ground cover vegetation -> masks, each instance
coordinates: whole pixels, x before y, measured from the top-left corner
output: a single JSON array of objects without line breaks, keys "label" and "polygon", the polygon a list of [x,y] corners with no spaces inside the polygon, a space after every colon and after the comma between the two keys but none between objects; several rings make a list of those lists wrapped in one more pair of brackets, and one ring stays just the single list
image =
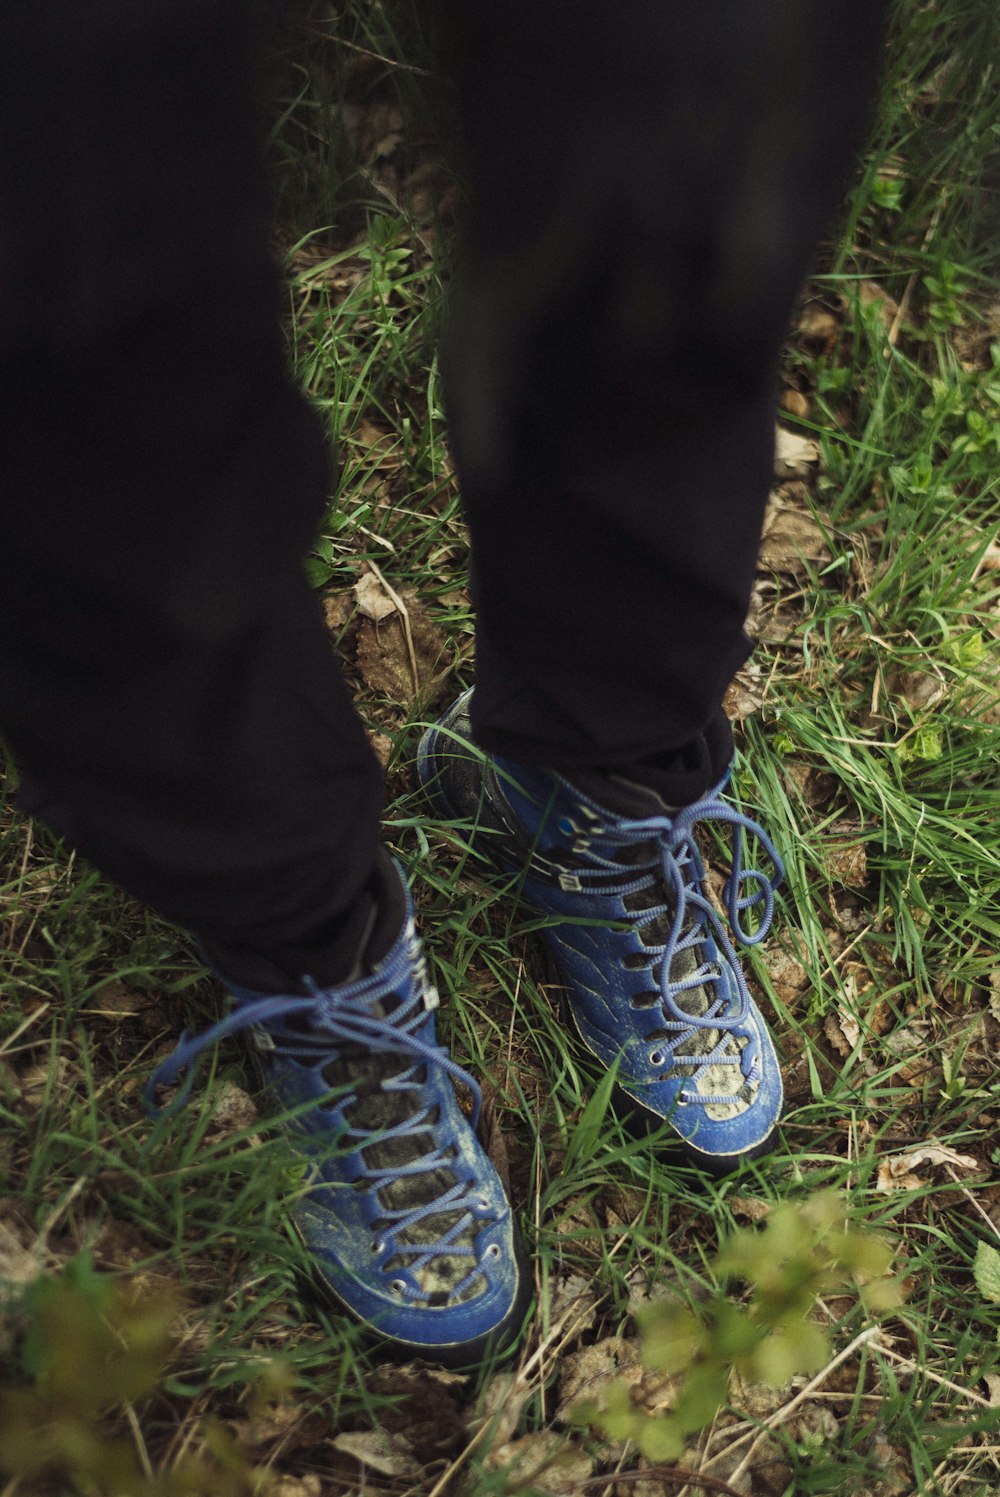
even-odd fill
[{"label": "ground cover vegetation", "polygon": [[[461,185],[445,152],[450,100],[432,76],[422,9],[408,0],[343,0],[277,30],[270,147],[278,198],[276,245],[287,267],[289,357],[339,446],[341,473],[308,567],[388,781],[386,837],[410,871],[443,998],[442,1028],[460,1060],[486,1079],[486,1127],[536,1264],[537,1308],[515,1361],[467,1374],[391,1364],[352,1327],[306,1294],[283,1205],[300,1186],[263,1125],[240,1048],[223,1044],[181,1121],[150,1123],[138,1105],[143,1082],[182,1028],[209,1023],[222,999],[178,932],[126,898],[11,808],[16,772],[8,764],[0,809],[0,1473],[3,1493],[108,1492],[442,1493],[595,1492],[621,1497],[687,1492],[988,1495],[1000,1488],[1000,1096],[995,1059],[1000,1028],[1000,298],[1000,111],[996,14],[979,0],[903,1],[891,26],[883,100],[840,223],[805,288],[785,346],[775,475],[750,623],[759,648],[729,692],[740,752],[734,790],[784,851],[789,871],[773,933],[749,966],[785,1056],[789,1103],[782,1148],[734,1178],[713,1182],[624,1131],[565,1025],[531,937],[538,920],[476,880],[461,830],[434,823],[416,787],[413,759],[420,727],[472,677],[473,633],[460,506],[443,423],[435,351]],[[690,1403],[692,1370],[712,1384],[679,1440],[648,1434]],[[892,1267],[899,1291],[872,1297],[860,1283]]]}]

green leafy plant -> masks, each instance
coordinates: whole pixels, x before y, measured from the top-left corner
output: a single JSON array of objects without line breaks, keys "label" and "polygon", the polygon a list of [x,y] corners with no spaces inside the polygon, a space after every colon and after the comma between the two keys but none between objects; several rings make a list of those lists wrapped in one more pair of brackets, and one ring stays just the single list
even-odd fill
[{"label": "green leafy plant", "polygon": [[668,1462],[680,1458],[688,1438],[703,1429],[728,1401],[731,1372],[737,1371],[747,1380],[781,1385],[797,1373],[816,1372],[830,1355],[827,1334],[811,1317],[817,1297],[853,1285],[872,1314],[898,1305],[903,1295],[898,1281],[889,1274],[893,1248],[881,1237],[849,1227],[836,1194],[826,1191],[804,1205],[788,1203],[773,1208],[761,1229],[739,1229],[726,1241],[711,1266],[719,1281],[743,1281],[751,1293],[742,1304],[720,1294],[701,1307],[654,1303],[639,1317],[641,1360],[647,1370],[679,1378],[674,1405],[664,1414],[650,1415],[633,1403],[629,1385],[620,1378],[609,1383],[599,1402],[580,1403],[573,1412],[577,1422],[594,1425],[616,1440],[632,1440],[647,1460]]},{"label": "green leafy plant", "polygon": [[155,1472],[135,1438],[120,1432],[121,1412],[161,1391],[174,1346],[170,1328],[181,1307],[178,1297],[169,1293],[137,1295],[127,1283],[95,1272],[88,1254],[70,1261],[62,1275],[40,1277],[26,1292],[23,1309],[28,1321],[22,1352],[23,1378],[0,1382],[0,1474],[15,1481],[24,1497],[59,1480],[68,1491],[100,1497],[249,1497],[263,1489],[265,1478],[250,1467],[242,1451],[220,1423],[202,1420],[199,1430],[203,1451],[162,1472]]}]

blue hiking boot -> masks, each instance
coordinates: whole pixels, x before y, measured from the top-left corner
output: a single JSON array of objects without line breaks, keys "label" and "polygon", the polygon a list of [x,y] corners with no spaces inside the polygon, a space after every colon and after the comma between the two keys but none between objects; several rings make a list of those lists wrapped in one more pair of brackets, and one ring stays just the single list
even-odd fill
[{"label": "blue hiking boot", "polygon": [[[471,743],[467,692],[421,740],[418,765],[421,782],[438,815],[465,823],[488,870],[517,880],[517,891],[527,904],[554,921],[540,931],[567,996],[569,1012],[584,1043],[605,1066],[618,1065],[617,1084],[627,1110],[655,1127],[669,1121],[687,1158],[718,1175],[772,1148],[784,1100],[778,1058],[763,1018],[752,1000],[731,940],[709,897],[694,831],[698,823],[722,822],[733,826],[733,872],[724,892],[730,924],[738,940],[753,945],[767,933],[783,865],[763,830],[719,798],[720,787],[690,806],[672,809],[646,787],[609,775],[601,804],[558,773],[485,754]],[[774,868],[772,876],[742,866],[742,833],[758,837]],[[746,910],[764,905],[756,930],[748,933],[740,921]],[[744,878],[754,886],[750,895],[739,895]]]},{"label": "blue hiking boot", "polygon": [[[517,1230],[498,1175],[475,1135],[480,1105],[479,1087],[435,1041],[434,1010],[438,1004],[414,926],[413,907],[400,870],[386,858],[402,925],[390,951],[361,977],[322,991],[305,978],[308,996],[264,997],[229,984],[235,1007],[227,1017],[195,1038],[183,1033],[174,1054],[153,1073],[146,1095],[151,1112],[154,1086],[173,1083],[205,1047],[230,1034],[250,1029],[260,1071],[280,1109],[307,1108],[294,1123],[284,1124],[290,1144],[310,1169],[312,1185],[292,1209],[292,1219],[311,1256],[318,1286],[402,1354],[467,1367],[510,1344],[520,1330],[532,1291]],[[179,1092],[166,1110],[172,1113],[186,1102],[193,1080],[190,1068]],[[470,1123],[459,1104],[453,1081],[469,1091],[473,1103]]]}]

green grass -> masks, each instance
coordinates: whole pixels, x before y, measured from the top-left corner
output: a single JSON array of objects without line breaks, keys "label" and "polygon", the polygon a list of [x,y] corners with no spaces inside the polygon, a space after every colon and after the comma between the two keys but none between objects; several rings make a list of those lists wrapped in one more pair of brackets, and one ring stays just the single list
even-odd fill
[{"label": "green grass", "polygon": [[[389,755],[386,836],[410,871],[444,1001],[442,1027],[460,1061],[486,1076],[539,1286],[539,1308],[502,1401],[489,1369],[447,1386],[420,1369],[390,1375],[357,1332],[301,1294],[301,1256],[282,1209],[298,1182],[249,1113],[226,1125],[213,1115],[222,1077],[248,1087],[239,1048],[224,1044],[180,1123],[151,1125],[138,1105],[142,1085],[181,1027],[208,1023],[221,1000],[176,931],[123,897],[36,827],[0,804],[0,1223],[0,1279],[16,1245],[47,1271],[88,1250],[100,1268],[184,1296],[177,1351],[162,1391],[139,1409],[140,1436],[154,1468],[205,1441],[206,1420],[247,1421],[264,1365],[280,1358],[296,1389],[278,1434],[242,1435],[250,1463],[298,1480],[317,1474],[324,1492],[359,1490],[361,1467],[334,1439],[380,1426],[413,1435],[419,1472],[364,1469],[365,1491],[430,1493],[461,1473],[473,1492],[503,1491],[489,1448],[554,1426],[566,1361],[584,1346],[635,1333],[630,1315],[643,1294],[669,1292],[695,1304],[721,1291],[707,1268],[722,1238],[772,1203],[839,1189],[850,1218],[896,1243],[909,1297],[874,1339],[857,1299],[844,1295],[818,1307],[836,1350],[859,1344],[786,1418],[795,1387],[763,1400],[740,1393],[683,1462],[727,1478],[769,1419],[777,1422],[751,1461],[755,1493],[995,1493],[1000,1441],[983,1374],[998,1375],[998,1309],[979,1296],[970,1270],[979,1241],[1000,1242],[996,993],[1000,993],[999,569],[989,548],[1000,524],[1000,344],[995,284],[1000,248],[1000,109],[995,84],[997,20],[978,0],[902,5],[893,31],[883,105],[836,238],[822,251],[805,303],[828,317],[822,339],[797,315],[786,349],[785,382],[809,401],[788,423],[820,443],[822,468],[805,497],[825,535],[825,559],[761,574],[754,613],[761,642],[746,678],[761,703],[740,725],[736,792],[784,851],[789,873],[771,938],[749,964],[787,1058],[789,1109],[783,1149],[727,1182],[674,1166],[592,1101],[599,1080],[568,1032],[532,940],[535,919],[478,882],[460,831],[433,823],[416,788],[413,759],[420,726],[470,678],[473,636],[460,505],[450,465],[435,360],[455,187],[435,142],[449,102],[424,79],[419,7],[349,2],[328,37],[317,23],[283,38],[271,146],[280,204],[278,239],[289,268],[288,337],[295,370],[339,440],[342,474],[309,568],[325,595],[343,594],[372,561],[392,587],[423,602],[432,667],[416,704],[371,687],[358,663],[353,609],[332,610],[333,634],[363,717]],[[879,1164],[930,1140],[980,1161],[978,1171],[923,1164],[916,1189],[878,1190]],[[489,1386],[512,1419],[475,1439],[477,1398]],[[370,153],[397,108],[407,124],[401,142],[382,159]],[[630,1452],[592,1445],[596,1472],[631,1465]],[[357,156],[337,98],[350,101],[369,154]],[[6,1344],[16,1364],[21,1329],[13,1293]],[[874,281],[892,300],[887,314],[861,290]],[[436,1398],[439,1415],[417,1429],[418,1411]]]}]

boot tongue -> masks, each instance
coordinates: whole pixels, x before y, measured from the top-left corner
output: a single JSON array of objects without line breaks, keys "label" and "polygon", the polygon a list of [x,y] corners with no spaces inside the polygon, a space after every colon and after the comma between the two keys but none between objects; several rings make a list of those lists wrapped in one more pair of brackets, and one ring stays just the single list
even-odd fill
[{"label": "boot tongue", "polygon": [[654,788],[631,778],[629,769],[622,769],[591,769],[575,770],[565,776],[571,785],[596,803],[616,816],[631,820],[640,820],[655,816],[673,813],[679,807],[668,801]]},{"label": "boot tongue", "polygon": [[704,736],[700,735],[681,749],[663,751],[626,764],[573,770],[566,775],[567,779],[598,803],[616,815],[632,819],[673,813],[700,800],[719,778],[715,772],[708,742]]}]

